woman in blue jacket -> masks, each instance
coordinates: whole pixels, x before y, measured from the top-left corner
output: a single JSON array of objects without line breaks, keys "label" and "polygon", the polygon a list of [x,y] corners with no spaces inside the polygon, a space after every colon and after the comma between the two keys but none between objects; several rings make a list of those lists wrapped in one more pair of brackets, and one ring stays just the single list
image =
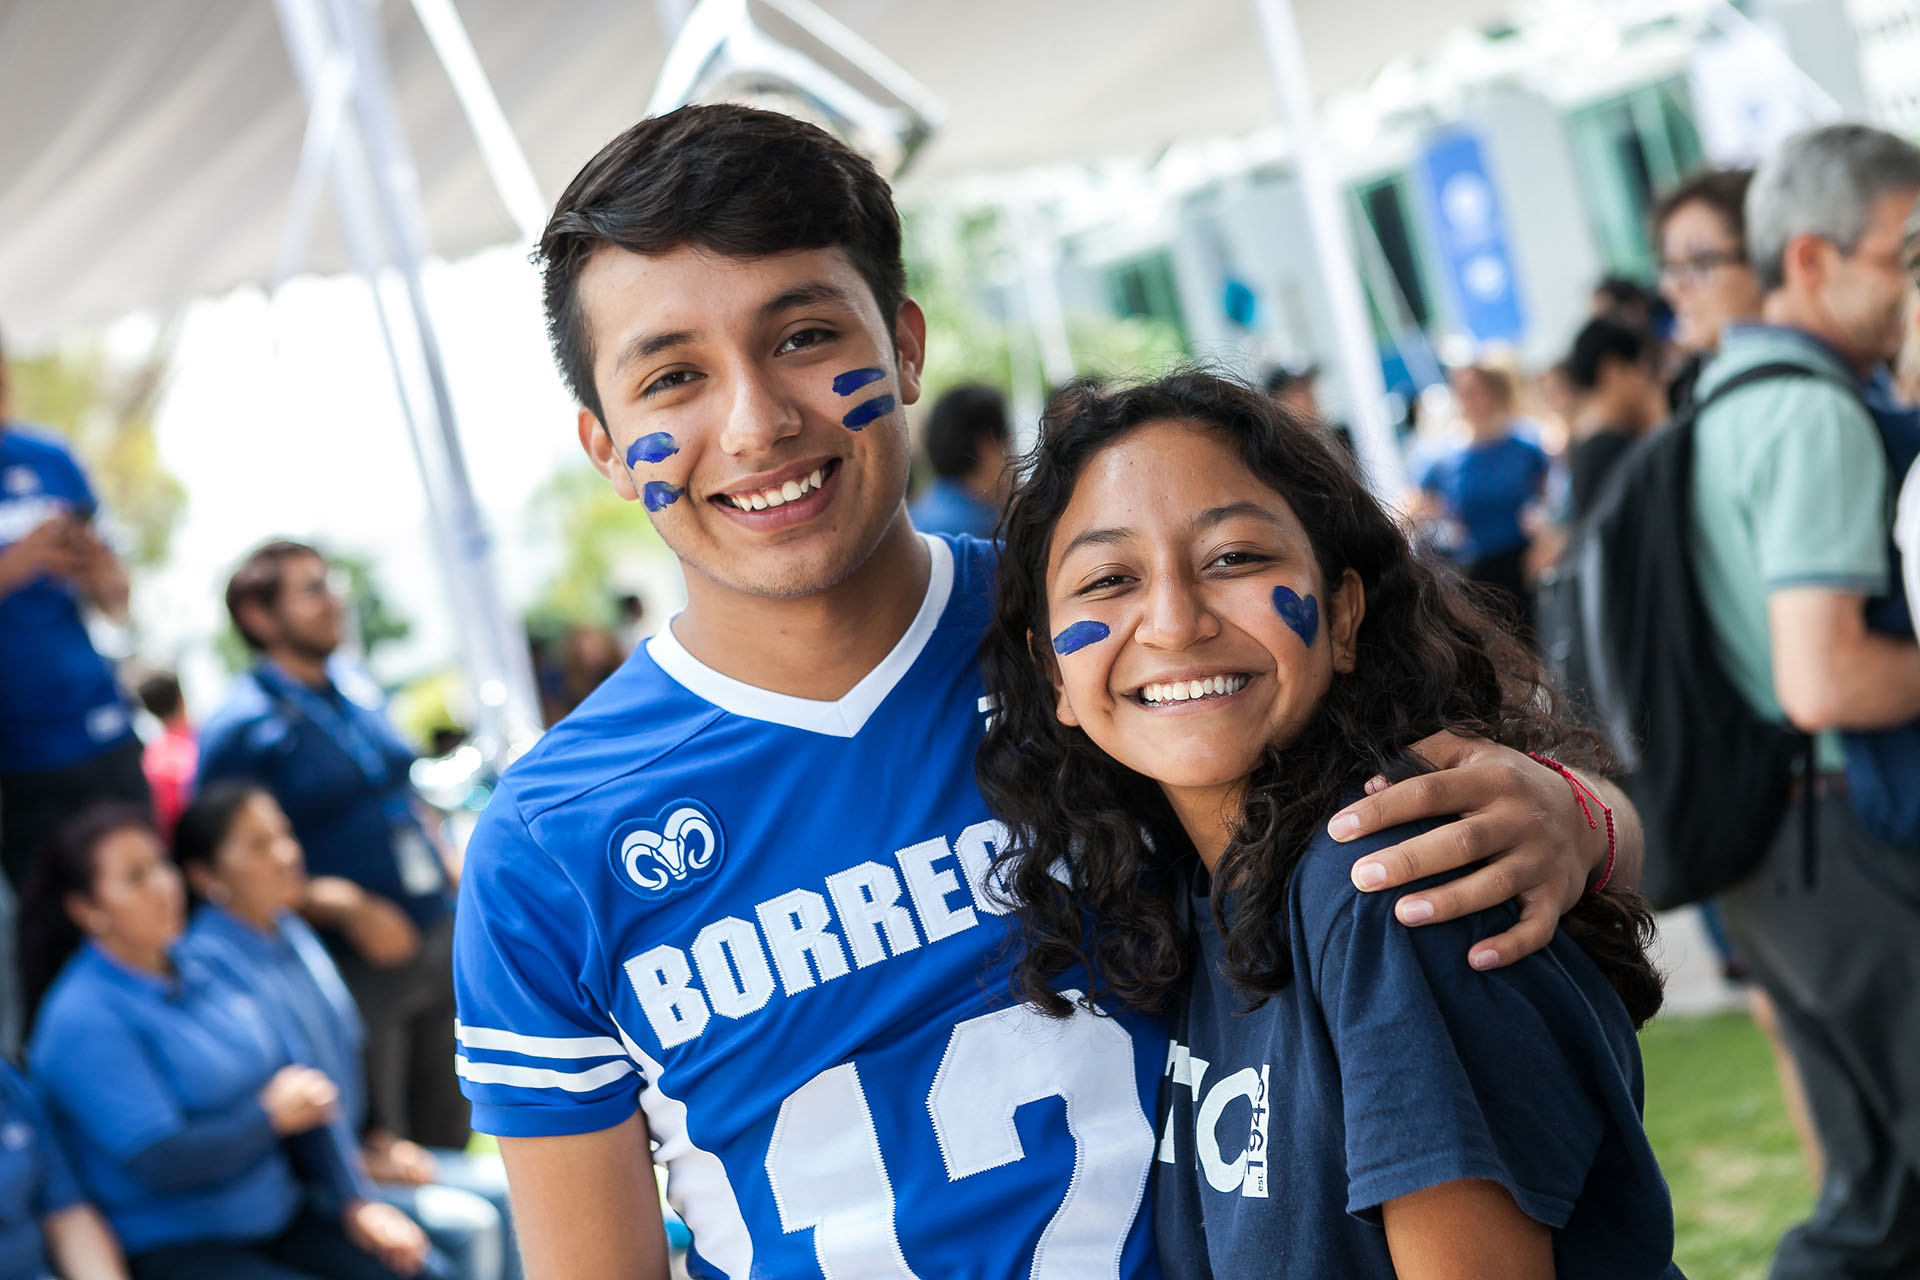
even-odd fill
[{"label": "woman in blue jacket", "polygon": [[292,1064],[254,999],[176,947],[185,923],[181,879],[144,813],[105,807],[81,815],[49,844],[22,904],[22,977],[35,1017],[28,1063],[78,1172],[124,1244],[135,1280],[217,1276],[232,1280],[386,1280],[420,1273],[428,1245],[419,1228],[391,1206],[360,1197],[328,1130],[339,1092],[321,1071]]},{"label": "woman in blue jacket", "polygon": [[293,1060],[325,1072],[341,1090],[341,1108],[335,1129],[348,1149],[359,1148],[354,1163],[379,1164],[370,1192],[408,1213],[424,1226],[436,1245],[454,1258],[463,1280],[500,1280],[519,1276],[512,1258],[505,1176],[497,1158],[490,1162],[453,1151],[428,1152],[390,1138],[364,1145],[363,1029],[354,1001],[330,955],[312,929],[294,913],[307,883],[302,850],[283,811],[268,791],[250,782],[226,781],[208,786],[181,817],[176,829],[174,855],[200,904],[180,949],[218,969],[258,1001]]}]

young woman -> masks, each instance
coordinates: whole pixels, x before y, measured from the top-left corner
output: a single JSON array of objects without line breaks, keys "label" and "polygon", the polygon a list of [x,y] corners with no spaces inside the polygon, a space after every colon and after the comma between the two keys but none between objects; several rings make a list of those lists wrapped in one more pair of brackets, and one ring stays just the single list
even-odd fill
[{"label": "young woman", "polygon": [[325,1130],[337,1104],[337,1089],[320,1071],[291,1064],[253,999],[175,948],[185,923],[181,880],[143,811],[108,807],[81,815],[51,841],[22,904],[22,975],[31,1007],[38,1005],[28,1051],[29,1065],[81,1176],[118,1234],[136,1280],[216,1276],[239,1280],[386,1280],[420,1273],[428,1244],[416,1226],[391,1206],[357,1197]]},{"label": "young woman", "polygon": [[1673,345],[1684,357],[1669,382],[1669,407],[1677,409],[1691,400],[1701,370],[1716,350],[1727,326],[1756,321],[1760,317],[1763,294],[1756,272],[1748,259],[1745,242],[1745,197],[1753,175],[1749,168],[1698,172],[1662,198],[1652,220],[1660,262],[1659,289],[1674,313]]},{"label": "young woman", "polygon": [[355,1004],[323,943],[292,910],[303,898],[307,880],[302,850],[286,816],[269,792],[254,783],[231,781],[213,783],[186,809],[177,826],[174,853],[199,905],[180,950],[204,962],[255,998],[293,1060],[322,1071],[341,1089],[336,1141],[350,1153],[356,1149],[374,1183],[365,1189],[420,1222],[463,1280],[516,1280],[519,1273],[505,1225],[510,1221],[504,1172],[497,1158],[487,1161],[451,1151],[431,1152],[387,1134],[365,1134],[364,1033]]},{"label": "young woman", "polygon": [[[1588,896],[1545,951],[1492,974],[1468,968],[1469,943],[1512,917],[1513,907],[1415,930],[1394,921],[1395,894],[1359,894],[1349,880],[1355,860],[1412,831],[1338,844],[1328,822],[1375,780],[1421,772],[1410,744],[1445,729],[1592,766],[1596,749],[1561,723],[1534,659],[1471,605],[1454,577],[1423,562],[1320,431],[1245,387],[1192,373],[1113,393],[1078,385],[1055,400],[1006,521],[1001,587],[984,657],[998,708],[977,760],[983,793],[1010,828],[1003,874],[1026,927],[1018,994],[1060,1014],[1057,974],[1084,963],[1105,999],[1179,1013],[1163,1096],[1163,1133],[1154,1192],[1163,1268],[1170,1277],[1672,1277],[1672,1206],[1640,1123],[1641,1074],[1633,1030],[1659,1007],[1660,984],[1643,951],[1651,919],[1638,900],[1609,889]],[[1568,799],[1601,823],[1611,816],[1570,780]]]}]

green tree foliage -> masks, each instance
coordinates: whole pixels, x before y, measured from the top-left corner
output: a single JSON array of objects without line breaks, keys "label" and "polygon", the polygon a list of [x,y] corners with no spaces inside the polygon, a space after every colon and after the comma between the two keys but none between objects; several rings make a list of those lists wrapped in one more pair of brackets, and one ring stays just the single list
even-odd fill
[{"label": "green tree foliage", "polygon": [[110,359],[96,340],[65,346],[43,356],[9,362],[10,412],[15,418],[48,427],[71,441],[93,484],[113,529],[124,534],[123,554],[132,568],[150,567],[163,561],[186,502],[186,488],[161,464],[154,429],[154,409],[165,381],[171,349],[171,335],[163,334],[146,354],[128,363]]},{"label": "green tree foliage", "polygon": [[602,476],[584,461],[558,469],[531,501],[536,517],[548,526],[562,553],[560,564],[527,616],[527,625],[534,634],[551,637],[573,624],[606,625],[613,622],[615,568],[635,557],[661,553],[663,546],[639,503],[622,500]]},{"label": "green tree foliage", "polygon": [[[961,211],[923,207],[904,212],[909,291],[925,312],[928,326],[925,405],[958,384],[981,382],[1012,391],[1017,366],[1027,386],[1045,385],[1040,353],[1017,310],[1009,317],[989,312],[989,300],[1019,307],[1017,277],[999,210],[987,206]],[[1154,376],[1186,355],[1183,338],[1171,324],[1141,317],[1120,317],[1107,312],[1076,311],[1065,317],[1077,374],[1121,378]]]},{"label": "green tree foliage", "polygon": [[351,612],[364,654],[369,658],[382,646],[405,639],[412,632],[411,622],[394,607],[381,587],[372,557],[363,553],[339,551],[330,553],[328,562],[333,572],[343,576],[347,604]]}]

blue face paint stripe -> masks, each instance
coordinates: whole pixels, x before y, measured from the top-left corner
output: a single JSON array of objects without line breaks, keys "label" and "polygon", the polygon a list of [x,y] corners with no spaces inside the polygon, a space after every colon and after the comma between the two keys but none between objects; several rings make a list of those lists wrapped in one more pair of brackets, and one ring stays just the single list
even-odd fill
[{"label": "blue face paint stripe", "polygon": [[1272,596],[1274,607],[1284,623],[1300,637],[1310,650],[1314,645],[1319,623],[1319,608],[1316,598],[1310,594],[1302,597],[1286,586],[1279,586],[1273,589]]},{"label": "blue face paint stripe", "polygon": [[897,404],[895,397],[891,395],[882,395],[858,405],[844,416],[842,420],[843,425],[852,430],[859,430],[869,423],[890,413],[896,408]]},{"label": "blue face paint stripe", "polygon": [[654,481],[646,484],[642,492],[642,497],[645,508],[650,512],[657,511],[677,501],[684,493],[684,489],[665,482]]},{"label": "blue face paint stripe", "polygon": [[656,432],[642,437],[634,441],[626,453],[626,461],[629,468],[645,463],[657,463],[680,452],[677,443],[671,435],[663,432]]},{"label": "blue face paint stripe", "polygon": [[835,394],[845,397],[866,386],[881,380],[887,376],[885,370],[874,367],[854,370],[839,374],[833,381],[832,388]]},{"label": "blue face paint stripe", "polygon": [[1110,632],[1107,625],[1097,621],[1086,620],[1072,624],[1053,637],[1052,644],[1057,656],[1067,656],[1091,644],[1108,638]]}]

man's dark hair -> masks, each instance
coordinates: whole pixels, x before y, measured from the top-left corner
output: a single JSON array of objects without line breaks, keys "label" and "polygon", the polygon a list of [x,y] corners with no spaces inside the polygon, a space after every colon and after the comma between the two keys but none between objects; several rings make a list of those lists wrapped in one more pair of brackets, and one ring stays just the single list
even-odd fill
[{"label": "man's dark hair", "polygon": [[250,553],[232,575],[226,588],[225,601],[235,629],[251,650],[259,651],[265,647],[262,640],[249,632],[241,617],[243,605],[255,605],[269,609],[277,607],[283,587],[285,564],[290,560],[308,556],[325,559],[318,550],[306,544],[282,539],[268,542]]},{"label": "man's dark hair", "polygon": [[1654,208],[1652,224],[1656,239],[1668,220],[1681,208],[1694,203],[1702,204],[1714,211],[1744,255],[1746,236],[1745,201],[1753,176],[1752,168],[1707,169],[1694,173],[1662,197]]},{"label": "man's dark hair", "polygon": [[733,259],[749,259],[791,251],[840,248],[870,287],[890,330],[906,291],[900,224],[889,187],[866,158],[818,127],[779,113],[730,104],[690,106],[643,120],[607,144],[567,185],[543,233],[535,259],[542,268],[549,335],[558,365],[580,404],[606,421],[593,378],[594,348],[578,299],[578,279],[591,256],[604,245],[655,256],[688,245]]},{"label": "man's dark hair", "polygon": [[1570,384],[1579,391],[1590,392],[1598,387],[1603,363],[1609,359],[1629,364],[1642,362],[1647,358],[1650,342],[1643,331],[1604,316],[1592,320],[1579,332],[1563,368]]},{"label": "man's dark hair", "polygon": [[137,686],[137,695],[147,711],[160,720],[165,721],[179,712],[183,705],[182,691],[177,677],[171,672],[157,671],[142,679]]},{"label": "man's dark hair", "polygon": [[1606,299],[1606,312],[1616,315],[1635,310],[1650,316],[1656,311],[1656,295],[1640,282],[1624,275],[1613,273],[1604,276],[1594,287],[1595,294]]},{"label": "man's dark hair", "polygon": [[1008,448],[1012,438],[1006,401],[1000,390],[987,385],[971,384],[950,389],[932,407],[925,431],[925,449],[935,473],[943,478],[958,479],[968,476],[980,462],[982,442],[990,440]]}]

